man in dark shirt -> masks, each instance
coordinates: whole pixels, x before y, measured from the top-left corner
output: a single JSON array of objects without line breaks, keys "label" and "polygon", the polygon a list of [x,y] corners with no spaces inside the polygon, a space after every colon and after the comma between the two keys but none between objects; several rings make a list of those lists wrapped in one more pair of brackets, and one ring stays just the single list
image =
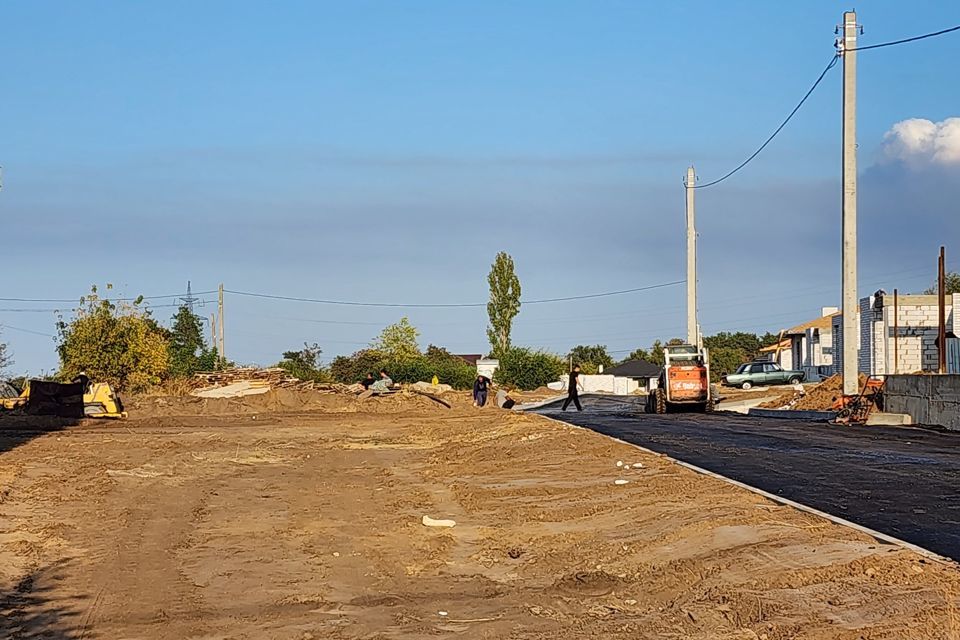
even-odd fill
[{"label": "man in dark shirt", "polygon": [[569,375],[568,390],[568,394],[562,406],[562,410],[565,411],[572,400],[578,411],[582,411],[582,407],[578,395],[578,384],[582,389],[582,384],[578,380],[580,373],[580,369],[579,365],[575,365]]},{"label": "man in dark shirt", "polygon": [[486,403],[490,380],[482,375],[478,375],[474,383],[473,390],[474,402],[474,406],[479,407],[483,407]]},{"label": "man in dark shirt", "polygon": [[372,373],[368,373],[365,379],[361,381],[361,385],[363,386],[365,390],[370,388],[369,387],[376,381]]}]

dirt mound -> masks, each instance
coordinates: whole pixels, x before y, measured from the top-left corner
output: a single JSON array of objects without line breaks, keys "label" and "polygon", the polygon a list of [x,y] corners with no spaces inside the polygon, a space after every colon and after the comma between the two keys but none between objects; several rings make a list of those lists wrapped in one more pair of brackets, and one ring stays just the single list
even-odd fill
[{"label": "dirt mound", "polygon": [[601,571],[583,571],[565,575],[552,586],[559,591],[582,596],[595,597],[606,595],[614,591],[622,583],[621,579]]},{"label": "dirt mound", "polygon": [[[322,392],[310,389],[278,388],[261,394],[230,398],[206,398],[191,396],[140,396],[132,399],[126,404],[130,417],[143,418],[169,417],[195,415],[247,415],[267,412],[286,413],[309,412],[334,413],[391,413],[446,410],[444,406],[423,395],[404,391],[386,396],[376,396],[362,400],[350,394]],[[470,406],[469,396],[464,393],[450,392],[439,396],[456,408]]]},{"label": "dirt mound", "polygon": [[[842,395],[842,377],[838,374],[828,378],[819,384],[802,392],[792,390],[783,394],[777,398],[759,405],[763,408],[802,410],[829,411],[832,407],[834,400]],[[866,382],[867,378],[864,374],[859,374],[859,384],[861,389]]]}]

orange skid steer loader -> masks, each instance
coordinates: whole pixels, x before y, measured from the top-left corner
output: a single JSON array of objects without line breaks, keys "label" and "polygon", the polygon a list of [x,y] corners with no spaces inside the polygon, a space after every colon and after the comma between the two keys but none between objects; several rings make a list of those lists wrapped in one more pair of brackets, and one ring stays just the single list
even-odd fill
[{"label": "orange skid steer loader", "polygon": [[664,364],[658,380],[658,388],[651,391],[647,398],[646,411],[650,413],[664,414],[671,410],[686,408],[701,412],[713,412],[715,399],[712,394],[710,379],[708,350],[692,345],[674,345],[664,347]]}]

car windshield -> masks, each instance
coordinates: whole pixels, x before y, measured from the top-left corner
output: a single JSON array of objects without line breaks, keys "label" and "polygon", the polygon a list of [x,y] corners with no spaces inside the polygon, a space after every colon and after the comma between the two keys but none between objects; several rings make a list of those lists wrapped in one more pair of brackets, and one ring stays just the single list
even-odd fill
[{"label": "car windshield", "polygon": [[743,364],[738,367],[738,368],[736,372],[737,374],[741,374],[746,373],[748,369],[751,366],[748,364]]}]

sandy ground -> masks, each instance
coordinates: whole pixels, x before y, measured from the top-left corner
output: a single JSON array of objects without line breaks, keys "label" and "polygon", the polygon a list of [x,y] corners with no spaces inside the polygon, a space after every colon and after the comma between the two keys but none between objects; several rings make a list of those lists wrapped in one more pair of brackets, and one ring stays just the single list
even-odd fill
[{"label": "sandy ground", "polygon": [[[547,638],[904,639],[959,637],[960,572],[845,528],[777,504],[595,433],[539,417],[471,407],[462,399],[450,411],[423,398],[386,398],[367,401],[299,396],[267,399],[253,403],[161,399],[130,406],[135,417],[121,423],[90,423],[44,435],[0,430],[0,638]],[[426,528],[422,516],[456,520],[454,528]],[[644,468],[619,470],[617,460]]]}]

